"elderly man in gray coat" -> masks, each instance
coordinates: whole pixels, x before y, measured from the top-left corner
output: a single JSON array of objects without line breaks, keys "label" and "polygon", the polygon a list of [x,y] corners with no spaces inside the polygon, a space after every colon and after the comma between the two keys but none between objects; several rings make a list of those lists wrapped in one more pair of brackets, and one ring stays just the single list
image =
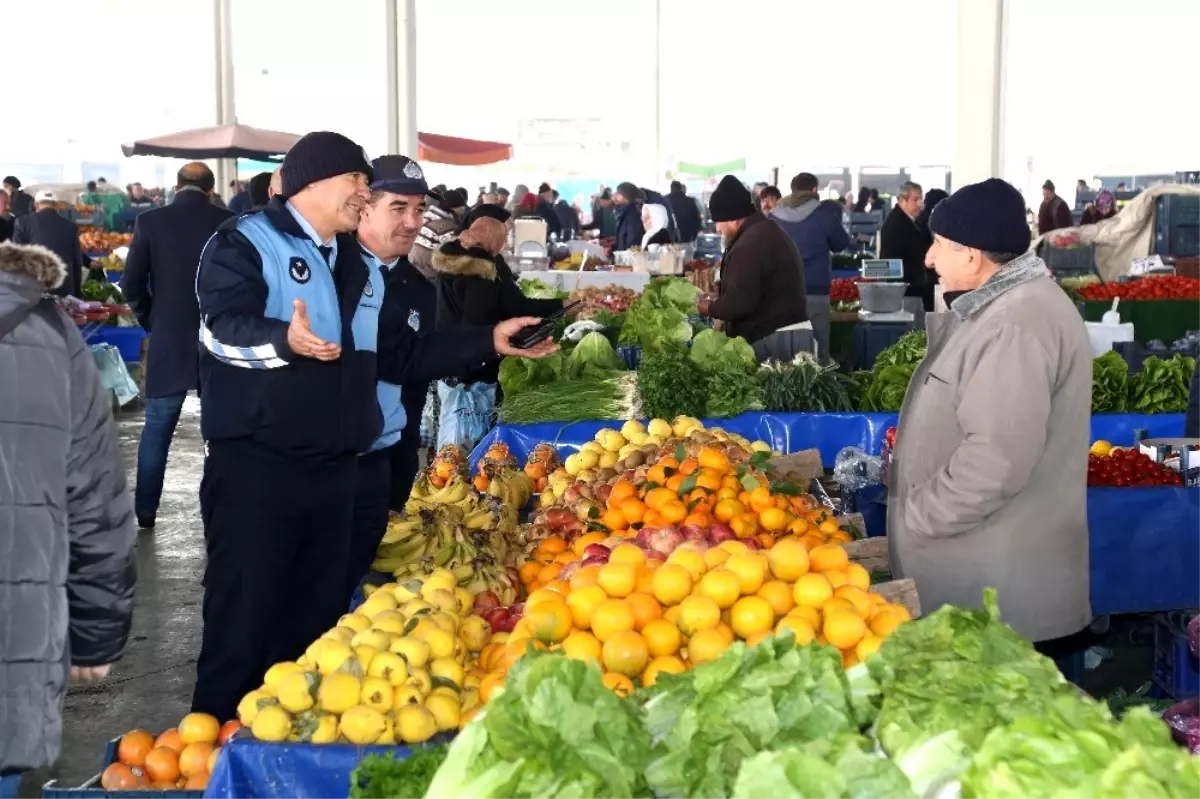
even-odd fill
[{"label": "elderly man in gray coat", "polygon": [[1090,621],[1086,479],[1091,393],[1091,351],[1083,322],[1064,292],[1050,278],[1043,262],[1028,249],[1030,238],[1022,196],[1006,182],[993,179],[961,189],[937,206],[929,224],[935,239],[926,263],[938,271],[950,311],[927,316],[928,354],[913,376],[902,408],[890,483],[887,524],[894,572],[915,579],[922,604],[932,610],[944,604],[979,607],[983,588],[995,586],[1004,619],[1051,657],[1064,657],[1062,639],[1082,630]]},{"label": "elderly man in gray coat", "polygon": [[58,758],[62,723],[62,703],[68,678],[77,681],[102,679],[121,654],[130,630],[135,577],[132,497],[127,489],[111,407],[90,352],[69,318],[42,295],[62,284],[67,270],[58,256],[43,247],[1,243],[0,248],[0,797],[14,796],[23,772],[48,765]]}]

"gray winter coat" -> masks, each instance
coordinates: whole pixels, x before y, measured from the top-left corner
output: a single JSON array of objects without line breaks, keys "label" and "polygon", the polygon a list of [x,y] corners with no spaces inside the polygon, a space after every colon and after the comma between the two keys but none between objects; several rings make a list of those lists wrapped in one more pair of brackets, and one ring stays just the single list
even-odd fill
[{"label": "gray winter coat", "polygon": [[59,756],[62,704],[70,665],[93,666],[112,663],[120,657],[129,632],[135,579],[133,514],[109,403],[90,352],[68,317],[51,305],[38,306],[43,292],[61,284],[66,272],[61,260],[45,248],[0,243],[0,323],[33,308],[0,342],[0,772],[29,770],[52,763]]},{"label": "gray winter coat", "polygon": [[959,298],[948,312],[927,315],[928,354],[911,379],[900,416],[888,503],[888,534],[893,574],[915,579],[922,608],[931,611],[944,604],[979,607],[983,588],[995,586],[1003,618],[1029,640],[1042,641],[1076,633],[1090,621],[1088,532],[1086,509],[1087,460],[1091,399],[1091,351],[1084,325],[1065,293],[1048,276],[1042,260],[1030,253],[1003,266],[984,286]]}]

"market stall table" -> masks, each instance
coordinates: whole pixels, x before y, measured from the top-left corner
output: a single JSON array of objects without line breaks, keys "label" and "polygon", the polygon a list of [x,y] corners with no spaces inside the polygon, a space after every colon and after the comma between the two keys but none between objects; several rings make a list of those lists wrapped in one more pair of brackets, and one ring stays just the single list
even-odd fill
[{"label": "market stall table", "polygon": [[[1162,300],[1122,300],[1118,307],[1121,323],[1133,323],[1135,341],[1142,344],[1156,339],[1168,344],[1186,335],[1189,331],[1200,330],[1200,303],[1193,299],[1183,299],[1175,300],[1166,299]],[[1085,321],[1099,322],[1105,312],[1111,309],[1111,301],[1086,301],[1077,304]]]},{"label": "market stall table", "polygon": [[521,280],[539,280],[557,289],[568,292],[580,287],[594,287],[601,288],[611,285],[615,285],[633,290],[640,293],[654,276],[646,273],[602,271],[588,272],[561,270],[553,270],[547,271],[539,270],[537,271],[522,271],[516,276]]}]

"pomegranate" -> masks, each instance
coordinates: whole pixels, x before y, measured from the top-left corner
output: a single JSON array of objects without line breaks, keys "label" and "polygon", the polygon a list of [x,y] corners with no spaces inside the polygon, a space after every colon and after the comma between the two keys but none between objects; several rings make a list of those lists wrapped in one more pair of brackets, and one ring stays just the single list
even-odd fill
[{"label": "pomegranate", "polygon": [[491,610],[500,607],[501,603],[497,595],[491,591],[484,591],[475,596],[474,609],[475,613],[482,616]]},{"label": "pomegranate", "polygon": [[584,558],[600,557],[607,560],[612,550],[602,544],[589,544],[584,550],[583,554]]},{"label": "pomegranate", "polygon": [[510,615],[508,611],[502,607],[496,607],[481,615],[493,630],[501,630],[508,619]]},{"label": "pomegranate", "polygon": [[647,540],[651,549],[665,554],[669,554],[681,543],[685,540],[685,536],[672,525],[655,529],[648,534]]},{"label": "pomegranate", "polygon": [[701,527],[696,525],[686,525],[680,528],[680,532],[685,540],[691,541],[708,539],[708,532]]},{"label": "pomegranate", "polygon": [[708,538],[713,541],[719,543],[723,541],[737,538],[736,534],[728,524],[719,521],[713,523],[710,529]]},{"label": "pomegranate", "polygon": [[582,567],[594,565],[603,565],[608,563],[608,555],[597,556],[586,558],[580,562]]}]

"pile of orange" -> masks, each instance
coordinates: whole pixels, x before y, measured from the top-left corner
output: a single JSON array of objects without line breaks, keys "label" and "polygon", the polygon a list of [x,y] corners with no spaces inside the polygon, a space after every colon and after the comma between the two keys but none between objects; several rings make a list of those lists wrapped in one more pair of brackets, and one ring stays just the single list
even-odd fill
[{"label": "pile of orange", "polygon": [[178,726],[156,736],[144,730],[133,730],[122,736],[118,744],[116,761],[108,766],[101,775],[101,785],[107,791],[152,790],[204,790],[217,761],[221,747],[242,725],[235,720],[221,725],[211,714],[193,713],[183,717]]}]

